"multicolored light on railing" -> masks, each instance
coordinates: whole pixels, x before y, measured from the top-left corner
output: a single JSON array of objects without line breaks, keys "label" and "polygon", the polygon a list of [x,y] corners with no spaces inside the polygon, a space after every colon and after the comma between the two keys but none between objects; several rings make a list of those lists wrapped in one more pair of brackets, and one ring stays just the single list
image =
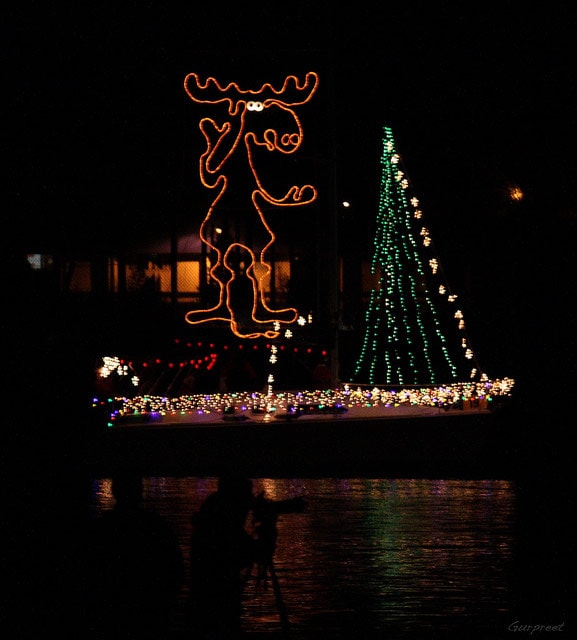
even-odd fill
[{"label": "multicolored light on railing", "polygon": [[335,389],[287,391],[274,392],[272,386],[275,378],[270,373],[266,392],[248,392],[183,395],[176,397],[149,395],[139,395],[134,397],[94,398],[93,407],[109,408],[108,426],[120,425],[127,421],[144,422],[155,421],[168,423],[179,420],[192,423],[201,418],[220,419],[228,412],[261,414],[271,416],[290,413],[295,408],[302,405],[347,410],[355,408],[368,410],[381,408],[392,409],[403,406],[448,409],[469,402],[487,408],[494,399],[510,396],[515,382],[510,378],[425,387],[386,388],[358,386],[354,388],[347,384]]}]

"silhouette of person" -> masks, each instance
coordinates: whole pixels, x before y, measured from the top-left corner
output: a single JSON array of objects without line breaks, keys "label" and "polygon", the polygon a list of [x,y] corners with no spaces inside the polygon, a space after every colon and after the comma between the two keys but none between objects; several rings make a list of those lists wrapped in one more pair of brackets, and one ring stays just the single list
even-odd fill
[{"label": "silhouette of person", "polygon": [[197,380],[195,375],[190,371],[183,380],[179,391],[180,395],[184,395],[193,394],[197,391]]},{"label": "silhouette of person", "polygon": [[332,373],[327,359],[324,359],[318,363],[313,370],[311,376],[312,383],[316,386],[321,388],[325,388],[331,385]]},{"label": "silhouette of person", "polygon": [[246,529],[247,519],[254,502],[251,480],[243,477],[224,476],[219,479],[217,491],[208,496],[193,517],[193,529],[190,551],[190,571],[191,575],[190,594],[190,623],[196,634],[194,638],[231,640],[240,636],[242,607],[243,571],[249,569],[259,556],[258,543]]},{"label": "silhouette of person", "polygon": [[233,391],[250,391],[255,389],[259,384],[257,375],[250,361],[237,353],[222,363],[218,387],[218,391],[222,392]]},{"label": "silhouette of person", "polygon": [[163,516],[142,506],[143,482],[139,475],[128,473],[115,476],[112,481],[112,490],[116,505],[96,519],[90,538],[91,584],[89,595],[90,622],[96,637],[149,638],[167,637],[175,607],[184,580],[184,561],[177,538],[171,526]]},{"label": "silhouette of person", "polygon": [[234,640],[242,635],[241,619],[243,589],[253,567],[257,568],[257,579],[264,579],[267,570],[276,581],[272,560],[276,545],[277,533],[276,524],[278,516],[284,513],[295,513],[304,511],[307,502],[301,497],[274,501],[266,498],[264,492],[254,495],[252,481],[246,477],[222,476],[218,482],[217,491],[208,496],[193,517],[193,529],[190,551],[190,623],[198,638],[205,640]]}]

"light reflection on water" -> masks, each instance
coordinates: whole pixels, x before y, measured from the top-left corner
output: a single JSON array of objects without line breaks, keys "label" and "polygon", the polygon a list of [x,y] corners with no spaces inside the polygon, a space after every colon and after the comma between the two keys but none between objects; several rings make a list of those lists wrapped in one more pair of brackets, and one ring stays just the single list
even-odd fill
[{"label": "light reflection on water", "polygon": [[[352,637],[361,630],[395,630],[398,638],[401,631],[424,630],[502,628],[511,606],[514,488],[511,482],[502,480],[368,479],[323,479],[254,479],[255,492],[265,489],[267,498],[278,500],[303,494],[308,502],[305,512],[281,515],[278,521],[279,536],[274,562],[283,602],[287,609],[292,631],[350,632]],[[166,516],[175,528],[187,563],[192,514],[216,487],[217,478],[177,477],[145,477],[145,505]],[[244,626],[249,631],[280,631],[279,607],[271,584],[253,582],[246,587]],[[94,480],[94,507],[97,512],[113,505],[109,479]],[[186,586],[182,594],[182,604],[186,601]]]}]

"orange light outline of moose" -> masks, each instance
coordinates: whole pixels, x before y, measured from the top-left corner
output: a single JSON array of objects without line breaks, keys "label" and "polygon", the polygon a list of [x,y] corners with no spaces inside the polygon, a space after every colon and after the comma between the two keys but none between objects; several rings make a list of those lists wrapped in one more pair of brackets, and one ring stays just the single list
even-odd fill
[{"label": "orange light outline of moose", "polygon": [[[230,252],[237,246],[249,252],[251,262],[245,273],[251,282],[253,294],[251,318],[255,324],[291,324],[297,320],[298,312],[295,307],[273,310],[265,302],[265,282],[271,271],[271,264],[265,260],[265,253],[276,240],[276,236],[266,221],[258,201],[259,197],[269,204],[280,207],[308,205],[317,198],[317,190],[311,185],[292,185],[283,197],[275,198],[263,186],[254,163],[251,145],[286,154],[294,153],[302,144],[303,132],[301,121],[292,108],[309,102],[316,91],[319,79],[316,73],[308,72],[301,86],[296,76],[290,75],[286,77],[281,89],[277,90],[269,83],[264,83],[259,90],[243,90],[234,82],[222,87],[215,78],[209,76],[204,84],[196,73],[187,74],[184,81],[185,91],[194,103],[205,104],[228,103],[228,115],[241,121],[237,134],[229,149],[215,165],[211,166],[232,126],[230,121],[219,126],[213,118],[203,117],[198,124],[206,142],[206,149],[199,158],[199,174],[202,185],[209,189],[218,189],[218,193],[212,202],[200,227],[200,239],[216,253],[217,259],[209,270],[209,276],[220,285],[218,304],[209,309],[188,311],[185,316],[186,322],[193,325],[213,321],[229,322],[231,330],[238,337],[275,339],[279,334],[277,328],[260,332],[245,333],[240,330],[231,301],[230,289],[237,276],[227,262]],[[228,176],[219,172],[238,147],[242,140],[245,144],[249,166],[256,184],[251,196],[252,203],[270,239],[259,252],[258,259],[252,248],[240,242],[232,242],[225,252],[211,242],[205,230],[219,201],[223,196],[228,186]],[[245,131],[245,117],[250,104],[256,112],[274,106],[290,113],[297,127],[298,133],[284,134],[279,138],[276,129],[266,129],[260,141],[253,131]],[[265,311],[273,315],[291,313],[293,317],[289,320],[277,318],[263,320],[257,317],[259,302]],[[279,98],[289,90],[292,83],[297,93],[304,93],[304,99],[288,103]],[[192,92],[188,85],[192,82],[201,92],[214,90],[219,97],[212,99],[201,99]],[[224,283],[215,273],[223,265],[230,273],[231,277]],[[230,316],[206,315],[222,308],[224,303]],[[218,139],[214,145],[208,127],[218,134]],[[254,268],[258,265],[262,273],[257,275]],[[263,101],[255,99],[265,94]],[[197,314],[205,316],[199,319],[194,318]]]}]

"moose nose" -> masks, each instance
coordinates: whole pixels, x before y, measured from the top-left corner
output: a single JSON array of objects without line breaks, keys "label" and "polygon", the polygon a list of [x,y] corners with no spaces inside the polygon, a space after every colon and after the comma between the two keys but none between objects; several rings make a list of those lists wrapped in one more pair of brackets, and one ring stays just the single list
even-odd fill
[{"label": "moose nose", "polygon": [[281,136],[281,143],[282,147],[289,148],[298,148],[300,141],[300,135],[297,133],[286,133]]}]

